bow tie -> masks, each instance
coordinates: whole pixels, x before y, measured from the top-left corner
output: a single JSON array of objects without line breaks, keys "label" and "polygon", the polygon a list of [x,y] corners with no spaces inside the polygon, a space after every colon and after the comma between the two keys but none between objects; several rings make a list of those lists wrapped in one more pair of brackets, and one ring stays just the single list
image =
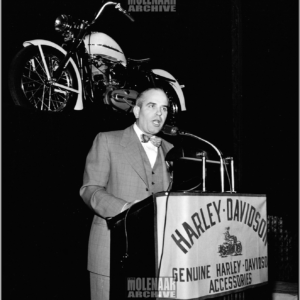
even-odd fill
[{"label": "bow tie", "polygon": [[161,143],[161,138],[154,136],[150,137],[145,134],[142,134],[141,137],[141,141],[142,143],[146,143],[150,141],[151,141],[152,144],[157,147],[160,147]]}]

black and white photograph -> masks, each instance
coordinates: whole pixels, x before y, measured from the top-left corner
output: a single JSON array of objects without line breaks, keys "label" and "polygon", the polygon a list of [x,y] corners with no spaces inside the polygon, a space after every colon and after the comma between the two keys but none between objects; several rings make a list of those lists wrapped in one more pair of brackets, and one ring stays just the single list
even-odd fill
[{"label": "black and white photograph", "polygon": [[73,1],[3,0],[2,5],[2,296],[4,300],[66,300],[175,299],[184,300],[207,299],[238,300],[246,299],[299,300],[299,6],[298,1],[202,0],[167,0]]}]

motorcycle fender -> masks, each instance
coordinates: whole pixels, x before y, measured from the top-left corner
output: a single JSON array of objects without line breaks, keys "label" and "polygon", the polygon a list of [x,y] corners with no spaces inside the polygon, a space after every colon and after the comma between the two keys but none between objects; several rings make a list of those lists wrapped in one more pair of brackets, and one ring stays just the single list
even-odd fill
[{"label": "motorcycle fender", "polygon": [[[78,83],[78,94],[75,107],[74,106],[74,110],[81,110],[83,109],[82,90],[82,83],[79,71],[73,59],[71,57],[70,60],[69,60],[73,67],[75,71]],[[26,47],[30,45],[36,45],[34,46],[44,45],[52,47],[63,53],[65,56],[66,54],[66,50],[63,49],[63,48],[56,44],[52,42],[47,40],[42,40],[39,39],[35,40],[25,41],[23,44],[24,47]]]},{"label": "motorcycle fender", "polygon": [[186,110],[185,99],[183,94],[182,89],[177,80],[171,74],[164,70],[160,69],[152,69],[152,72],[163,77],[165,77],[169,79],[175,80],[175,82],[169,82],[170,84],[174,89],[179,99],[181,107],[181,110],[184,111]]}]

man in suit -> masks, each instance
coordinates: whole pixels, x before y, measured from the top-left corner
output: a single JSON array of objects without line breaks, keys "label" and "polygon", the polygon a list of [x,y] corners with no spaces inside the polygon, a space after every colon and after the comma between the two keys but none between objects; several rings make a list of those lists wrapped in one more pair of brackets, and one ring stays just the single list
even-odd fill
[{"label": "man in suit", "polygon": [[163,90],[156,88],[151,88],[141,93],[138,97],[133,111],[137,122],[124,130],[100,133],[96,137],[87,158],[84,174],[83,185],[80,190],[80,194],[84,201],[95,213],[90,233],[88,257],[88,268],[90,272],[91,290],[91,300],[98,300],[109,299],[110,253],[110,234],[105,218],[114,216],[127,209],[136,202],[145,199],[151,195],[168,189],[169,183],[169,175],[164,157],[173,146],[165,140],[161,140],[160,146],[155,136],[162,128],[167,117],[169,101]]}]

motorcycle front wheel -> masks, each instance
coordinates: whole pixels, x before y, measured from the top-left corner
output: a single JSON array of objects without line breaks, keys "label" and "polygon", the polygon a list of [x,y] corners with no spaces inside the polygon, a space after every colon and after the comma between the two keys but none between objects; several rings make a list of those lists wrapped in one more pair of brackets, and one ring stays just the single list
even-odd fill
[{"label": "motorcycle front wheel", "polygon": [[[43,58],[38,47],[32,45],[22,49],[13,60],[9,72],[8,84],[12,99],[16,105],[29,107],[40,111],[57,112],[61,112],[67,109],[75,106],[75,100],[78,94],[75,92],[78,87],[78,83],[74,68],[70,62],[59,77],[54,80],[53,75],[64,55],[58,50],[48,46],[42,46]],[[47,76],[47,69],[50,77]]]}]

